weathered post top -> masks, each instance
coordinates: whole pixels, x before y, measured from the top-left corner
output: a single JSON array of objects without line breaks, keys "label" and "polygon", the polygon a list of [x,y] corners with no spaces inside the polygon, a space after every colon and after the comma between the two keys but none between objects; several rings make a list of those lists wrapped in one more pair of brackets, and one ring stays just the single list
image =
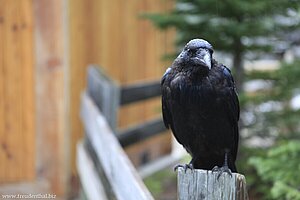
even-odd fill
[{"label": "weathered post top", "polygon": [[185,172],[183,168],[178,168],[178,199],[181,200],[248,200],[248,196],[246,188],[246,181],[244,176],[240,174],[236,173],[232,173],[232,177],[227,173],[223,173],[217,180],[218,173],[213,172],[211,171],[195,169],[196,170],[189,170],[189,169]]}]

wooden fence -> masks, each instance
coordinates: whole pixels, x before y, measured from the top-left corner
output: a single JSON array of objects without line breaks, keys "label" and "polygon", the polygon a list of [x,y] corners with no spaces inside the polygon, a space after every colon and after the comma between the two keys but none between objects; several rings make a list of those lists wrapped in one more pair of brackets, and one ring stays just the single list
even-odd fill
[{"label": "wooden fence", "polygon": [[[117,132],[115,127],[116,117],[116,111],[120,105],[150,98],[160,95],[159,82],[139,85],[128,86],[120,88],[99,69],[95,65],[88,68],[88,86],[87,91],[82,94],[81,101],[81,117],[86,133],[85,138],[77,145],[77,167],[85,196],[89,199],[128,199],[133,200],[154,199],[143,183],[137,172],[128,158],[122,147],[130,145],[160,133],[165,130],[161,119],[156,119],[126,130],[121,133]],[[218,181],[216,174],[208,171],[202,170],[185,171],[179,168],[178,175],[178,198],[183,200],[192,199],[224,199],[247,200],[247,195],[244,175],[234,173],[232,178],[227,173],[223,173]]]},{"label": "wooden fence", "polygon": [[154,199],[146,188],[141,180],[132,164],[123,150],[122,146],[124,147],[152,136],[165,130],[161,119],[157,119],[122,131],[122,133],[118,133],[116,129],[116,123],[117,111],[119,106],[160,95],[159,84],[158,82],[142,85],[128,86],[121,88],[110,79],[97,66],[92,66],[88,68],[88,84],[87,91],[82,94],[81,105],[81,117],[85,128],[86,136],[84,140],[78,144],[77,151],[77,161],[78,171],[85,194],[88,199]]},{"label": "wooden fence", "polygon": [[[172,52],[173,48],[174,30],[163,32],[155,28],[150,21],[139,17],[142,13],[166,12],[174,6],[174,1],[150,0],[136,0],[120,1],[94,0],[80,1],[77,0],[73,1],[67,1],[67,9],[60,9],[63,11],[67,10],[67,16],[69,16],[67,36],[69,46],[69,57],[68,61],[70,66],[68,70],[70,79],[69,81],[70,95],[70,132],[72,136],[71,141],[71,156],[72,172],[75,173],[75,154],[77,141],[83,136],[83,129],[78,116],[80,104],[80,93],[87,86],[85,75],[88,64],[94,63],[102,66],[110,77],[117,81],[122,85],[129,84],[141,80],[153,80],[158,79],[165,69],[164,68],[170,65],[170,61],[162,60],[162,55]],[[125,106],[119,110],[119,116],[118,123],[119,127],[125,127],[150,118],[156,115],[155,109],[158,105],[158,101],[154,100],[143,103]],[[125,150],[134,151],[139,146],[135,145]],[[138,165],[138,159],[133,162]],[[55,5],[60,3],[53,1]],[[152,140],[160,139],[156,137]],[[167,138],[166,134],[162,137]],[[163,151],[170,147],[160,150]],[[155,157],[154,154],[149,157]],[[130,113],[129,117],[126,113]]]},{"label": "wooden fence", "polygon": [[120,87],[112,80],[105,75],[103,71],[99,67],[95,66],[90,66],[88,69],[88,75],[87,77],[88,81],[87,92],[91,97],[106,119],[111,128],[114,132],[119,140],[122,146],[125,147],[138,142],[146,139],[157,134],[161,133],[166,130],[163,123],[161,117],[148,121],[142,124],[125,129],[118,132],[116,126],[117,117],[117,113],[120,105],[122,106],[151,98],[156,97],[160,95],[160,85],[159,81],[152,82],[140,84],[137,84]]},{"label": "wooden fence", "polygon": [[[78,148],[78,160],[77,164],[80,177],[84,191],[88,199],[123,199],[125,200],[130,199],[135,200],[152,199],[151,194],[146,189],[128,158],[113,133],[107,122],[89,95],[85,93],[82,96],[81,115],[83,120],[86,133],[85,146],[83,143],[79,143]],[[105,183],[101,183],[105,180]]]},{"label": "wooden fence", "polygon": [[34,119],[35,117],[34,68],[34,59],[32,30],[33,22],[32,1],[27,0],[23,1],[10,1],[0,0],[0,72],[0,155],[0,184],[18,181],[31,181],[35,179],[35,149],[36,139],[35,128],[36,124]]},{"label": "wooden fence", "polygon": [[[165,12],[174,6],[172,1],[150,0],[109,1],[105,0],[89,0],[85,1],[55,0],[48,1],[32,0],[0,0],[0,122],[0,194],[8,191],[19,192],[19,188],[28,193],[39,191],[54,193],[59,197],[66,197],[68,192],[72,190],[74,195],[76,188],[76,173],[75,165],[76,143],[83,134],[83,129],[78,117],[80,98],[80,93],[86,86],[85,72],[88,63],[95,63],[103,65],[111,76],[122,84],[126,84],[145,79],[152,80],[158,78],[164,70],[162,66],[168,67],[169,62],[160,60],[161,56],[173,50],[173,35],[174,31],[162,32],[156,29],[150,21],[139,17],[142,13]],[[124,127],[137,121],[147,119],[155,115],[154,108],[159,102],[154,100],[146,103],[126,107],[120,113],[119,125]],[[128,110],[132,115],[122,117]],[[131,147],[128,151],[134,151],[135,147]],[[40,185],[39,181],[46,182]],[[27,189],[22,186],[26,183]]]}]

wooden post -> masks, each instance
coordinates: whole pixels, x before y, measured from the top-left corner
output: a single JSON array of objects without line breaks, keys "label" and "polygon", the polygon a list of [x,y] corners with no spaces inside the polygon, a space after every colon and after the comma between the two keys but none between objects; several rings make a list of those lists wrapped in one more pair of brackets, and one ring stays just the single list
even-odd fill
[{"label": "wooden post", "polygon": [[101,112],[109,123],[111,129],[112,129],[114,133],[116,129],[117,119],[117,114],[119,103],[120,97],[120,90],[118,84],[108,77],[101,68],[95,65],[90,65],[88,69],[88,78],[87,76],[88,84],[88,93],[101,111]]},{"label": "wooden post", "polygon": [[69,123],[69,104],[73,99],[69,100],[69,83],[68,73],[69,69],[68,60],[68,46],[67,41],[68,13],[66,8],[67,0],[59,0],[47,1],[33,0],[35,24],[34,23],[35,37],[35,60],[36,112],[36,153],[36,168],[37,172],[40,177],[49,181],[50,190],[58,196],[62,196],[66,194],[69,180],[69,158],[68,151],[70,138]]},{"label": "wooden post", "polygon": [[236,173],[232,173],[232,178],[228,173],[223,173],[217,180],[218,173],[212,173],[212,171],[202,170],[196,169],[192,171],[188,169],[185,173],[184,168],[178,168],[178,199],[181,200],[248,200],[248,196],[246,188],[246,181],[244,176],[240,174]]}]

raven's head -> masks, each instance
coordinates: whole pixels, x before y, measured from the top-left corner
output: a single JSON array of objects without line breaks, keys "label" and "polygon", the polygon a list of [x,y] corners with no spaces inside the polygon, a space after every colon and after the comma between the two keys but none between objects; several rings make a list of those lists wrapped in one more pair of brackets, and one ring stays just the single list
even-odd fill
[{"label": "raven's head", "polygon": [[193,67],[198,67],[203,70],[208,71],[211,69],[212,65],[212,60],[213,48],[211,44],[205,40],[201,39],[193,39],[187,43],[182,51],[179,55],[175,60],[175,62],[177,65]]}]

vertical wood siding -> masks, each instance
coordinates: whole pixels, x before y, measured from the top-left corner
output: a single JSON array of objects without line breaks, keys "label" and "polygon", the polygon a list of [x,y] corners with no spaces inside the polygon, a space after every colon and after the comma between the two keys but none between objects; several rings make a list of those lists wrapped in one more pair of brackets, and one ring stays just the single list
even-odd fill
[{"label": "vertical wood siding", "polygon": [[32,6],[32,0],[26,0],[20,1],[16,0],[0,0],[0,91],[0,163],[0,183],[24,180],[32,180],[35,176],[35,120],[34,71],[33,23]]},{"label": "vertical wood siding", "polygon": [[[144,13],[166,11],[171,7],[171,1],[165,0],[131,0],[127,1],[117,0],[112,1],[102,0],[91,0],[85,1],[77,0],[73,0],[69,2],[69,11],[70,23],[69,27],[70,41],[70,87],[71,91],[70,95],[71,105],[70,110],[71,116],[72,152],[75,152],[76,143],[83,133],[82,126],[79,120],[79,101],[80,92],[85,88],[86,82],[86,69],[87,65],[93,63],[99,65],[104,68],[108,75],[121,84],[127,84],[147,80],[156,80],[160,78],[166,68],[170,63],[161,60],[163,55],[171,50],[173,32],[164,33],[154,28],[152,24],[147,20],[141,19],[140,15]],[[158,99],[126,106],[122,108],[119,114],[119,126],[124,127],[133,124],[139,123],[147,119],[160,115],[160,100]],[[73,167],[75,156],[73,153]]]}]

